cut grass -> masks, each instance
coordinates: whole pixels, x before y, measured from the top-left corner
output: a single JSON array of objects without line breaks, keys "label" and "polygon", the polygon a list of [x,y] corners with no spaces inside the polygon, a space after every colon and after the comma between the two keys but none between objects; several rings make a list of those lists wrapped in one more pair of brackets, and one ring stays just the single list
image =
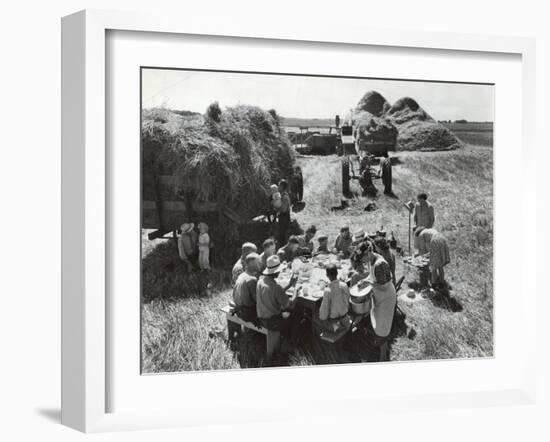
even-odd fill
[{"label": "cut grass", "polygon": [[[306,209],[295,216],[302,227],[314,224],[334,240],[342,225],[347,224],[353,229],[377,230],[381,226],[395,234],[401,247],[407,251],[408,213],[402,204],[422,190],[427,192],[436,209],[436,227],[448,238],[452,263],[446,267],[446,276],[452,287],[450,298],[436,297],[410,301],[400,296],[399,306],[407,317],[399,319],[399,334],[391,343],[390,359],[396,361],[480,357],[493,356],[493,183],[492,179],[493,157],[491,148],[467,146],[463,149],[448,152],[426,153],[405,152],[397,154],[399,160],[393,170],[395,199],[380,195],[376,200],[378,210],[369,213],[363,210],[371,199],[360,196],[356,181],[351,185],[356,195],[345,210],[332,211],[331,207],[341,206],[340,157],[304,157],[299,159],[304,175]],[[144,268],[144,299],[154,299],[143,304],[142,316],[143,332],[143,371],[149,373],[265,366],[265,337],[246,332],[233,349],[226,344],[225,320],[219,308],[227,303],[231,296],[228,277],[229,268],[213,270],[214,286],[210,298],[200,298],[190,289],[182,296],[183,275],[177,278],[147,272],[163,268],[158,265]],[[374,361],[377,355],[360,332],[342,346],[323,344],[312,338],[308,323],[299,326],[290,345],[290,353],[286,359],[277,361],[277,365],[303,366],[307,365]],[[177,253],[168,245],[162,246],[168,254],[155,255],[160,245],[151,246],[144,238],[144,254],[157,263],[161,258],[177,262]],[[404,289],[418,281],[418,274],[397,259],[397,276],[405,275]],[[376,181],[377,188],[381,189],[381,181]]]}]

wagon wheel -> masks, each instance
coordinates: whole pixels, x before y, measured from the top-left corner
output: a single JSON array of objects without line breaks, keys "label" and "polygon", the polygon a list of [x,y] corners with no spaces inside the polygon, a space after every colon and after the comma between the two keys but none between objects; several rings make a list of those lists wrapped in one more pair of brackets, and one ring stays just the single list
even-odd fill
[{"label": "wagon wheel", "polygon": [[344,196],[349,195],[350,191],[350,166],[349,159],[347,158],[342,161],[342,191]]}]

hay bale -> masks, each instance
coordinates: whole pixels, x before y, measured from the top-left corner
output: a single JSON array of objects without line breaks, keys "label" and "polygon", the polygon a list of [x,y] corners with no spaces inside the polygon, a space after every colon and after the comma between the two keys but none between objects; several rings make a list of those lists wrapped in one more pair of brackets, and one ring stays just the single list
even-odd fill
[{"label": "hay bale", "polygon": [[[215,202],[236,212],[244,218],[251,218],[265,212],[269,185],[284,177],[288,178],[292,175],[295,159],[291,144],[279,124],[277,117],[257,107],[241,105],[225,109],[216,120],[198,114],[158,109],[144,111],[142,117],[142,166],[143,186],[142,197],[146,199],[151,197],[155,188],[154,178],[160,175],[173,175],[173,198],[185,201]],[[228,224],[223,226],[223,230],[231,228]]]}]

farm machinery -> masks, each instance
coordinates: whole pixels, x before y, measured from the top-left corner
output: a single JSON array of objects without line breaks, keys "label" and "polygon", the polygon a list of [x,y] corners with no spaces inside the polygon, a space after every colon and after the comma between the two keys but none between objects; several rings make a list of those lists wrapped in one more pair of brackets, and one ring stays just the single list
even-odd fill
[{"label": "farm machinery", "polygon": [[341,162],[342,180],[342,191],[345,196],[350,194],[350,184],[352,179],[358,180],[364,194],[369,194],[375,191],[372,180],[380,177],[372,166],[378,163],[380,157],[387,156],[389,151],[395,150],[396,141],[396,137],[389,137],[381,138],[369,133],[366,130],[360,137],[357,129],[351,124],[344,124],[340,129],[340,138],[338,148],[338,154],[343,157]]}]

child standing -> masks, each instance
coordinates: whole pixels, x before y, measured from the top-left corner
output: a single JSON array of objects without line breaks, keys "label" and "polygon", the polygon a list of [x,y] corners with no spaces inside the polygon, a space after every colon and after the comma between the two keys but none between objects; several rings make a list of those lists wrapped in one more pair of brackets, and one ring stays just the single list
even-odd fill
[{"label": "child standing", "polygon": [[210,270],[209,258],[210,242],[210,238],[208,232],[209,229],[207,224],[203,222],[198,224],[199,232],[198,242],[199,256],[199,266],[201,270]]},{"label": "child standing", "polygon": [[274,212],[278,212],[280,209],[282,205],[282,197],[278,187],[275,183],[270,187],[271,191],[271,205]]}]

